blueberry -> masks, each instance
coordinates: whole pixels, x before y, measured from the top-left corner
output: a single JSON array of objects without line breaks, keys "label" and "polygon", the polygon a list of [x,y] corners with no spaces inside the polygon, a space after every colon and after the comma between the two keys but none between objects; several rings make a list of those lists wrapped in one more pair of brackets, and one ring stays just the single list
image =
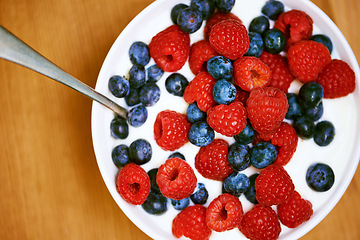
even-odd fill
[{"label": "blueberry", "polygon": [[270,25],[269,20],[267,17],[263,16],[257,16],[259,17],[255,17],[250,23],[249,28],[249,32],[256,32],[262,35],[269,29]]},{"label": "blueberry", "polygon": [[246,54],[248,56],[253,56],[258,57],[260,56],[264,49],[264,43],[262,37],[259,33],[255,32],[250,32],[248,33],[249,37],[249,42],[250,40],[249,48]]},{"label": "blueberry", "polygon": [[165,82],[165,86],[168,92],[176,96],[183,96],[185,88],[187,87],[189,83],[186,77],[179,73],[172,73],[172,74],[168,76]]},{"label": "blueberry", "polygon": [[297,118],[296,118],[293,123],[293,126],[297,133],[297,135],[303,139],[308,139],[313,137],[315,130],[315,126],[314,121],[309,118],[305,116],[301,116]]},{"label": "blueberry", "polygon": [[150,53],[148,45],[143,42],[139,41],[135,41],[131,46],[129,50],[129,54],[130,60],[132,63],[132,64],[137,65],[144,66],[148,64],[150,60]]},{"label": "blueberry", "polygon": [[264,42],[265,50],[270,53],[275,54],[279,53],[284,50],[286,42],[286,40],[285,36],[283,32],[275,28],[267,30],[264,34]]},{"label": "blueberry", "polygon": [[322,100],[319,104],[314,107],[309,107],[304,103],[302,104],[303,110],[303,114],[312,120],[315,121],[319,120],[322,117],[323,113],[324,110]]},{"label": "blueberry", "polygon": [[156,192],[150,191],[150,192],[147,198],[143,204],[141,205],[144,210],[148,213],[154,215],[160,215],[166,212],[167,210],[167,198],[165,197],[161,194]]},{"label": "blueberry", "polygon": [[129,156],[129,151],[128,146],[127,146],[123,144],[116,146],[112,151],[112,159],[114,164],[118,167],[123,167],[127,164],[131,162]]},{"label": "blueberry", "polygon": [[250,186],[249,187],[244,193],[245,196],[247,200],[254,204],[258,204],[258,202],[256,198],[255,183],[256,178],[259,176],[259,173],[255,173],[249,177],[250,182]]},{"label": "blueberry", "polygon": [[156,181],[157,171],[158,173],[158,168],[154,168],[150,170],[147,173],[150,179],[151,192],[152,191],[156,191],[154,192],[160,193],[160,190]]},{"label": "blueberry", "polygon": [[168,158],[172,158],[176,157],[181,159],[185,161],[186,161],[185,156],[179,152],[175,152],[171,154],[170,154]]},{"label": "blueberry", "polygon": [[207,68],[208,72],[213,78],[218,79],[224,79],[229,80],[232,78],[233,74],[233,66],[231,60],[223,56],[215,56],[211,58],[210,58],[207,63]]},{"label": "blueberry", "polygon": [[329,190],[333,185],[335,180],[335,176],[333,171],[332,169],[329,165],[321,163],[315,163],[309,167],[306,173],[306,181],[309,187],[316,191],[320,192],[324,192]]},{"label": "blueberry", "polygon": [[289,107],[285,117],[286,119],[293,120],[298,117],[302,114],[302,106],[299,99],[297,94],[293,93],[288,93],[286,94],[287,98]]},{"label": "blueberry", "polygon": [[201,12],[203,20],[207,20],[208,19],[213,15],[215,8],[215,4],[213,0],[191,0],[190,7],[195,9]]},{"label": "blueberry", "polygon": [[333,49],[333,45],[331,40],[328,36],[321,34],[315,34],[317,35],[313,35],[310,39],[311,40],[324,44],[325,47],[327,47],[331,55]]},{"label": "blueberry", "polygon": [[230,146],[227,158],[230,165],[235,171],[242,171],[249,167],[250,165],[249,150],[249,146],[245,145],[235,142]]},{"label": "blueberry", "polygon": [[135,127],[139,127],[143,125],[146,121],[148,116],[148,112],[145,106],[141,105],[139,105],[131,109],[130,110],[128,116],[128,121],[131,126]]},{"label": "blueberry", "polygon": [[304,84],[303,84],[300,89],[299,92],[299,98],[303,100],[305,104],[309,107],[314,107],[318,105],[322,100],[324,95],[324,91],[322,86],[318,83],[314,82],[308,82]]},{"label": "blueberry", "polygon": [[180,12],[184,9],[190,7],[187,5],[182,3],[178,3],[180,4],[177,4],[172,8],[171,13],[171,19],[174,24],[177,24],[177,19]]},{"label": "blueberry", "polygon": [[314,140],[317,145],[322,146],[326,146],[330,144],[333,140],[335,135],[335,128],[331,122],[327,121],[321,121],[316,124],[315,129]]},{"label": "blueberry", "polygon": [[227,13],[231,11],[235,4],[235,0],[215,0],[215,3],[217,8],[220,12]]},{"label": "blueberry", "polygon": [[146,69],[146,82],[149,83],[155,83],[163,76],[164,72],[164,71],[155,64]]},{"label": "blueberry", "polygon": [[206,121],[207,113],[199,109],[196,102],[193,103],[189,104],[189,106],[187,108],[186,115],[189,122],[194,123],[200,121]]},{"label": "blueberry", "polygon": [[189,206],[190,202],[190,198],[186,198],[179,200],[175,200],[171,199],[171,203],[176,210],[182,210]]},{"label": "blueberry", "polygon": [[250,150],[250,159],[252,166],[253,166],[258,169],[262,169],[274,163],[275,160],[277,156],[277,152],[275,146],[272,144],[268,142],[260,142],[253,146]]},{"label": "blueberry", "polygon": [[196,146],[201,147],[207,146],[209,144],[214,140],[215,134],[213,129],[209,126],[207,122],[203,121],[199,121],[201,122],[195,122],[191,127],[188,134],[188,138],[190,142]]},{"label": "blueberry", "polygon": [[110,91],[115,97],[120,98],[125,97],[129,92],[130,88],[129,81],[123,77],[116,75],[113,76],[109,78],[108,87]]},{"label": "blueberry", "polygon": [[150,83],[146,84],[141,88],[139,92],[140,98],[140,102],[146,106],[148,107],[151,106],[155,105],[159,100],[160,98],[160,88],[154,83]]},{"label": "blueberry", "polygon": [[147,140],[143,139],[137,139],[130,144],[129,149],[129,154],[131,161],[139,165],[145,164],[146,163],[150,161],[152,156],[152,148],[150,144]]},{"label": "blueberry", "polygon": [[219,104],[229,104],[235,99],[237,91],[236,92],[236,87],[230,82],[224,79],[219,79],[215,84],[213,88],[213,97],[215,101]]},{"label": "blueberry", "polygon": [[248,144],[252,142],[254,140],[255,136],[255,132],[250,123],[251,122],[247,122],[247,124],[243,131],[238,134],[234,136],[235,141],[241,144]]},{"label": "blueberry", "polygon": [[131,87],[134,88],[139,88],[146,84],[146,75],[144,67],[139,65],[134,65],[130,68],[129,73],[129,82]]},{"label": "blueberry", "polygon": [[284,12],[284,5],[280,1],[270,0],[266,2],[261,11],[261,12],[272,20],[276,20],[280,14]]},{"label": "blueberry", "polygon": [[111,121],[110,126],[111,135],[116,139],[125,139],[127,138],[129,133],[128,129],[128,125],[125,119],[117,116]]},{"label": "blueberry", "polygon": [[190,195],[190,199],[191,199],[193,203],[197,204],[201,204],[201,205],[205,204],[209,196],[208,192],[203,183],[198,183],[197,186],[197,188],[194,193]]},{"label": "blueberry", "polygon": [[180,29],[184,32],[188,34],[194,33],[195,32],[200,29],[201,26],[203,21],[202,14],[197,10],[190,7],[188,7],[179,12],[177,20],[177,23]]},{"label": "blueberry", "polygon": [[237,197],[238,197],[248,189],[250,185],[250,181],[248,177],[245,174],[241,173],[235,172],[226,178],[223,184],[223,191],[227,193],[229,193]]},{"label": "blueberry", "polygon": [[128,106],[134,106],[138,104],[139,103],[140,103],[139,89],[130,87],[130,90],[127,96],[124,97],[125,101]]}]

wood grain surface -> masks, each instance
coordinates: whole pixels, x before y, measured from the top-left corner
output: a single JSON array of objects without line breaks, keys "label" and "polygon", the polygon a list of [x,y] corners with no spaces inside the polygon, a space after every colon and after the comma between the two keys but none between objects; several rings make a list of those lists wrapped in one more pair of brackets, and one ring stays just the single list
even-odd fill
[{"label": "wood grain surface", "polygon": [[[1,59],[0,64],[0,227],[0,239],[5,240],[50,239],[112,239],[137,240],[149,238],[126,217],[109,194],[98,169],[92,145],[90,124],[91,100],[74,91],[43,76],[19,66]],[[71,74],[90,86],[94,87],[103,61],[113,42],[128,23],[154,0],[0,0],[0,23]],[[360,173],[358,169],[347,191],[335,208],[325,219],[302,239],[352,240],[360,238]],[[336,23],[347,39],[359,62],[360,58],[360,30],[358,24],[360,20],[360,0],[312,0]]]}]

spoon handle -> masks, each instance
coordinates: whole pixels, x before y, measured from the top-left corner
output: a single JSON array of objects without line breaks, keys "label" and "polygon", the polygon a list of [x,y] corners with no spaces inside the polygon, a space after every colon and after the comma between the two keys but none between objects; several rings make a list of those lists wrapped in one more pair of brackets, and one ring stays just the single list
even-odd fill
[{"label": "spoon handle", "polygon": [[70,75],[40,54],[10,32],[0,25],[0,57],[18,64],[42,74],[59,82],[87,96],[105,106],[127,120],[127,110],[123,108],[105,96],[99,93],[92,88]]}]

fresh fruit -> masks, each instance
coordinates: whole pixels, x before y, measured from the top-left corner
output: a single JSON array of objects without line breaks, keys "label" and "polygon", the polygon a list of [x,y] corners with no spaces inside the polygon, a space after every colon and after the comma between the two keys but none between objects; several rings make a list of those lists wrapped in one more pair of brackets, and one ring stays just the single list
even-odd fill
[{"label": "fresh fruit", "polygon": [[285,117],[286,119],[293,120],[300,116],[302,113],[302,107],[300,101],[297,94],[293,93],[288,93],[286,94],[289,106],[288,110]]},{"label": "fresh fruit", "polygon": [[264,40],[264,47],[266,51],[273,54],[277,54],[281,52],[285,49],[286,39],[286,38],[283,32],[276,28],[273,28],[266,31],[263,36]]},{"label": "fresh fruit", "polygon": [[128,121],[131,126],[135,127],[139,127],[145,123],[147,119],[148,115],[148,113],[146,107],[142,105],[137,105],[139,106],[136,106],[131,109],[130,110],[128,116]]},{"label": "fresh fruit", "polygon": [[128,137],[129,133],[129,128],[126,120],[123,118],[119,116],[117,116],[111,121],[110,126],[111,136],[116,139],[125,139]]},{"label": "fresh fruit", "polygon": [[223,191],[224,193],[228,193],[235,196],[236,197],[238,197],[248,189],[250,185],[250,182],[248,178],[245,174],[237,172],[235,172],[226,178],[223,184]]},{"label": "fresh fruit", "polygon": [[262,6],[261,12],[270,19],[272,20],[276,20],[279,16],[281,14],[284,12],[284,5],[282,2],[274,0],[269,0],[271,1],[267,1],[263,7]]},{"label": "fresh fruit", "polygon": [[224,79],[219,79],[215,84],[213,88],[213,97],[215,101],[219,104],[229,104],[234,101],[234,100],[236,97],[237,91],[235,86],[229,81]]},{"label": "fresh fruit", "polygon": [[208,72],[213,78],[218,79],[222,79],[231,80],[231,79],[233,75],[233,68],[231,60],[223,56],[221,56],[217,55],[217,56],[212,57],[208,60],[207,65],[207,70]]},{"label": "fresh fruit", "polygon": [[180,200],[175,200],[171,199],[171,203],[176,210],[182,210],[189,206],[190,202],[190,198],[184,198]]},{"label": "fresh fruit", "polygon": [[189,83],[186,77],[179,73],[171,73],[167,78],[165,82],[165,86],[168,92],[173,95],[178,96],[183,96],[185,89],[188,85]]},{"label": "fresh fruit", "polygon": [[187,118],[190,123],[193,123],[201,121],[206,121],[206,112],[203,111],[199,109],[196,103],[196,102],[189,104],[188,108],[187,106],[186,114]]},{"label": "fresh fruit", "polygon": [[167,198],[162,195],[161,193],[150,191],[150,192],[147,198],[143,204],[141,204],[142,208],[148,213],[154,215],[159,215],[164,214],[167,210]]},{"label": "fresh fruit", "polygon": [[124,97],[129,93],[130,87],[129,81],[123,77],[116,75],[115,75],[110,78],[108,83],[108,87],[110,91],[115,97],[120,98]]},{"label": "fresh fruit", "polygon": [[144,66],[148,64],[150,60],[150,54],[148,45],[143,42],[139,41],[136,41],[131,45],[129,49],[129,53],[130,61],[135,65],[139,65]]},{"label": "fresh fruit", "polygon": [[150,161],[152,157],[152,149],[151,145],[147,140],[143,139],[137,139],[130,144],[129,149],[129,155],[131,162],[141,165],[146,163]]},{"label": "fresh fruit", "polygon": [[134,65],[130,68],[129,73],[129,83],[132,88],[139,88],[145,85],[146,81],[146,75],[145,68],[142,66],[138,65]]},{"label": "fresh fruit", "polygon": [[215,4],[217,8],[220,12],[227,13],[229,13],[231,11],[235,4],[235,0],[215,0]]},{"label": "fresh fruit", "polygon": [[304,116],[305,116],[309,118],[314,121],[314,122],[318,120],[322,117],[324,110],[324,109],[323,105],[322,100],[319,104],[314,107],[309,107],[304,104],[302,104],[303,112]]},{"label": "fresh fruit", "polygon": [[293,123],[293,126],[296,131],[297,135],[303,139],[308,139],[312,138],[315,132],[315,125],[313,120],[308,117],[303,115],[295,119]]},{"label": "fresh fruit", "polygon": [[190,5],[191,8],[195,9],[201,13],[202,15],[203,20],[206,20],[212,16],[215,10],[215,4],[213,0],[191,0]]},{"label": "fresh fruit", "polygon": [[333,186],[335,179],[335,175],[332,169],[329,165],[322,163],[315,163],[310,166],[307,170],[306,175],[306,181],[309,187],[314,190],[318,192],[323,192],[327,191]]},{"label": "fresh fruit", "polygon": [[112,151],[112,154],[111,154],[113,162],[117,167],[123,167],[127,164],[131,162],[130,159],[129,155],[129,151],[128,146],[127,146],[124,144],[119,144],[121,145],[117,145]]},{"label": "fresh fruit", "polygon": [[335,134],[335,128],[333,124],[331,122],[324,120],[325,121],[318,122],[315,126],[314,140],[317,145],[322,146],[327,146],[333,141]]},{"label": "fresh fruit", "polygon": [[204,184],[202,183],[198,183],[194,193],[190,195],[190,198],[194,204],[200,204],[202,205],[206,203],[209,196],[208,192]]},{"label": "fresh fruit", "polygon": [[152,168],[154,169],[150,169],[147,173],[150,179],[151,191],[155,192],[160,193],[160,190],[157,184],[156,179],[157,174],[158,170],[158,168]]},{"label": "fresh fruit", "polygon": [[154,83],[148,83],[141,87],[139,94],[140,98],[139,96],[140,101],[144,106],[149,107],[153,106],[159,101],[161,92],[160,93],[160,88]]},{"label": "fresh fruit", "polygon": [[194,75],[197,75],[199,72],[208,70],[207,69],[207,64],[208,60],[215,56],[219,55],[218,54],[211,46],[208,40],[204,39],[196,42],[191,45],[189,56],[189,61],[188,59],[190,69]]},{"label": "fresh fruit", "polygon": [[188,142],[188,133],[190,129],[190,124],[187,120],[185,115],[182,114],[175,111],[165,110],[158,113],[156,119],[154,123],[154,137],[157,144],[164,150],[173,151],[181,147]]},{"label": "fresh fruit", "polygon": [[177,158],[168,159],[159,167],[156,179],[156,181],[161,192],[165,197],[176,200],[180,200],[188,197],[192,194],[196,187],[197,179],[193,170],[189,164],[181,159]]},{"label": "fresh fruit", "polygon": [[146,69],[146,82],[149,83],[155,83],[163,76],[164,72],[164,71],[155,64],[147,68]]},{"label": "fresh fruit", "polygon": [[250,40],[249,48],[246,54],[247,56],[251,56],[258,57],[260,56],[264,49],[264,42],[262,37],[261,34],[260,34],[256,32],[250,32],[248,33],[249,37],[249,42]]},{"label": "fresh fruit", "polygon": [[182,153],[178,152],[172,152],[174,153],[170,154],[168,158],[172,158],[176,157],[181,159],[185,161],[186,161],[185,157]]},{"label": "fresh fruit", "polygon": [[188,136],[188,138],[190,142],[196,146],[200,147],[204,147],[208,145],[214,140],[215,136],[214,130],[212,129],[206,121],[198,121],[191,125]]},{"label": "fresh fruit", "polygon": [[314,82],[308,82],[304,84],[303,84],[300,88],[298,96],[307,106],[312,108],[313,107],[317,106],[322,100],[324,95],[324,91],[322,86],[318,83]]},{"label": "fresh fruit", "polygon": [[176,24],[178,23],[177,20],[179,13],[186,8],[190,7],[189,6],[185,4],[181,3],[177,4],[171,9],[171,11],[170,16],[173,23]]},{"label": "fresh fruit", "polygon": [[116,181],[116,190],[125,201],[131,204],[136,205],[140,205],[145,202],[150,192],[150,181],[149,177],[145,171],[142,167],[134,163],[129,163],[122,168],[119,172]]},{"label": "fresh fruit", "polygon": [[259,176],[259,173],[253,173],[249,178],[250,184],[248,188],[244,193],[245,196],[247,200],[254,204],[258,204],[258,202],[256,198],[255,182],[257,177]]},{"label": "fresh fruit", "polygon": [[242,131],[238,134],[234,136],[235,141],[241,144],[245,144],[245,145],[250,143],[253,142],[254,138],[255,138],[255,134],[254,130],[249,122],[247,122],[247,124],[244,129],[243,131]]},{"label": "fresh fruit", "polygon": [[249,153],[250,157],[250,161],[252,166],[258,169],[262,169],[274,163],[275,160],[277,156],[277,152],[275,146],[272,144],[268,142],[261,142],[256,144],[251,148]]},{"label": "fresh fruit", "polygon": [[270,25],[269,20],[267,17],[263,16],[258,16],[251,20],[249,27],[249,32],[256,32],[262,35],[268,30]]},{"label": "fresh fruit", "polygon": [[191,7],[187,7],[179,12],[177,19],[177,24],[179,27],[184,33],[191,34],[195,32],[200,29],[201,26],[203,21],[202,13],[196,9],[195,9]]},{"label": "fresh fruit", "polygon": [[323,34],[315,34],[317,35],[313,35],[310,39],[310,40],[318,42],[324,44],[324,46],[328,48],[330,54],[331,54],[333,49],[333,45],[331,39],[327,36]]},{"label": "fresh fruit", "polygon": [[206,22],[206,24],[204,30],[204,37],[205,39],[209,39],[210,32],[213,26],[223,20],[229,19],[233,19],[239,21],[241,24],[241,20],[235,15],[233,13],[229,13],[215,12]]},{"label": "fresh fruit", "polygon": [[138,88],[130,87],[129,93],[124,97],[125,101],[128,106],[134,106],[138,104],[139,103],[140,103],[139,89]]},{"label": "fresh fruit", "polygon": [[228,161],[232,168],[236,171],[240,171],[244,170],[250,166],[249,149],[250,148],[246,145],[245,145],[235,142],[230,146],[229,151],[228,157]]}]

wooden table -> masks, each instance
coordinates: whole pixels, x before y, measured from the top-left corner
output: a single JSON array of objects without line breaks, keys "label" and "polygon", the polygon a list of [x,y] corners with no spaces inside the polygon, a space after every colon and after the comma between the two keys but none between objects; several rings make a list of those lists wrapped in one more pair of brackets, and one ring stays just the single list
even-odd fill
[{"label": "wooden table", "polygon": [[[0,126],[0,239],[6,240],[47,239],[150,239],[128,220],[109,194],[98,169],[92,145],[90,125],[91,100],[74,91],[31,71],[9,62],[0,59],[0,101],[1,105]],[[0,23],[70,73],[87,84],[94,87],[103,61],[109,49],[123,28],[143,9],[154,0],[0,0]],[[360,239],[360,171],[358,170],[346,193],[332,212],[303,239]],[[312,0],[334,20],[349,42],[359,62],[360,58],[360,33],[357,25],[360,21],[360,2],[356,0]]]}]

